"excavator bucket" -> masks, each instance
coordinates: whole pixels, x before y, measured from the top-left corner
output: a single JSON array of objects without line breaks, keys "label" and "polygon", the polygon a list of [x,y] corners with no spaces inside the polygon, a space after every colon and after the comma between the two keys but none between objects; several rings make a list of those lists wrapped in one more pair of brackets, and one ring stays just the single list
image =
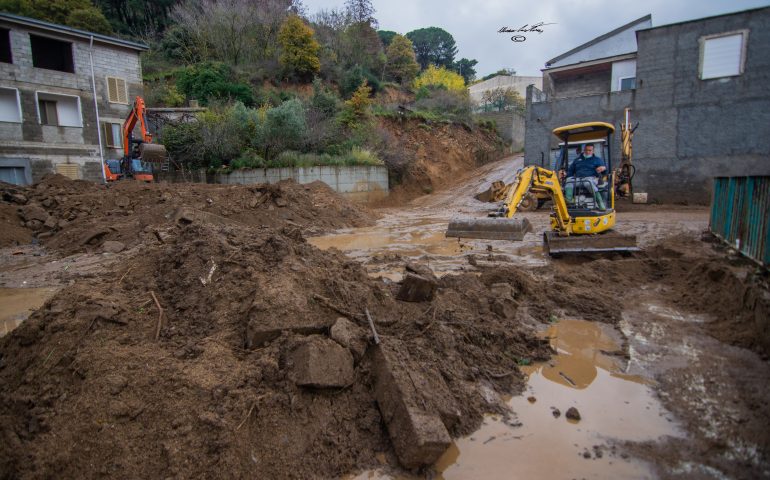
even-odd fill
[{"label": "excavator bucket", "polygon": [[162,163],[166,160],[167,154],[166,150],[164,146],[159,144],[143,143],[140,146],[140,159],[145,162],[156,163]]},{"label": "excavator bucket", "polygon": [[624,235],[611,231],[604,233],[593,235],[581,235],[561,236],[556,232],[553,231],[549,232],[545,232],[543,241],[545,253],[550,255],[573,254],[585,254],[605,252],[630,252],[639,251],[635,235]]},{"label": "excavator bucket", "polygon": [[499,240],[521,241],[526,233],[533,231],[530,222],[526,219],[490,218],[480,218],[468,220],[455,220],[450,223],[445,237],[469,238]]}]

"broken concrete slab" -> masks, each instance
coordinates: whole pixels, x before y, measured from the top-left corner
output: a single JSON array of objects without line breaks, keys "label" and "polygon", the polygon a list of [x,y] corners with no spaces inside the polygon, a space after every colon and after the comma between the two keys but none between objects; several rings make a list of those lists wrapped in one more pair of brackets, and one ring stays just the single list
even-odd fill
[{"label": "broken concrete slab", "polygon": [[407,468],[417,468],[433,464],[444,453],[451,443],[451,437],[438,412],[434,409],[432,404],[418,388],[421,382],[414,379],[415,373],[409,371],[407,365],[409,364],[408,353],[396,346],[383,343],[373,348],[373,360],[375,376],[375,384],[374,395],[400,463]]},{"label": "broken concrete slab", "polygon": [[402,281],[399,291],[396,298],[401,301],[418,302],[433,300],[437,286],[436,280],[412,273],[407,273]]},{"label": "broken concrete slab", "polygon": [[365,331],[349,320],[344,317],[339,317],[331,328],[330,333],[331,338],[344,347],[349,349],[357,362],[363,357],[367,346],[366,335]]},{"label": "broken concrete slab", "polygon": [[349,350],[343,347],[333,340],[320,336],[314,336],[291,353],[292,370],[291,375],[295,383],[299,386],[319,388],[331,388],[346,387],[353,383],[354,377],[353,357]]},{"label": "broken concrete slab", "polygon": [[329,326],[312,321],[301,323],[290,323],[277,321],[265,323],[264,318],[252,318],[247,325],[245,344],[246,348],[252,349],[260,347],[277,338],[284,332],[290,332],[303,335],[320,334],[324,332]]}]

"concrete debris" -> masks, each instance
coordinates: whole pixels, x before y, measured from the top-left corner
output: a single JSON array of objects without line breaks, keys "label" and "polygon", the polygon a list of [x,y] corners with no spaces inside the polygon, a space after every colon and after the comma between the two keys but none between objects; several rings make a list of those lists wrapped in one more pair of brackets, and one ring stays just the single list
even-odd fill
[{"label": "concrete debris", "polygon": [[350,386],[354,380],[353,358],[351,352],[334,341],[320,336],[314,336],[294,351],[291,356],[291,362],[293,366],[291,374],[295,383],[299,386],[319,388],[334,388]]},{"label": "concrete debris", "polygon": [[435,294],[437,287],[437,282],[433,279],[427,278],[423,276],[411,273],[407,273],[402,281],[400,289],[397,295],[397,300],[412,302],[420,302],[432,300]]}]

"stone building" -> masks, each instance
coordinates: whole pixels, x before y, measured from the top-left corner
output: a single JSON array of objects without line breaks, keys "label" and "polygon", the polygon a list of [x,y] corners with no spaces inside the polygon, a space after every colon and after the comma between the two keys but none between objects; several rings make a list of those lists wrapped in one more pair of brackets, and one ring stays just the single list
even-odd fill
[{"label": "stone building", "polygon": [[38,180],[48,173],[58,172],[73,178],[102,181],[100,135],[104,158],[118,158],[122,156],[121,125],[131,108],[134,97],[142,93],[142,80],[139,54],[148,47],[137,43],[9,14],[0,14],[0,180],[18,184],[28,184]]},{"label": "stone building", "polygon": [[[735,13],[652,27],[649,16],[641,18],[549,61],[543,71],[543,90],[528,88],[525,145],[525,164],[540,164],[557,144],[550,130],[559,126],[593,120],[611,123],[618,127],[626,108],[630,108],[633,123],[640,122],[634,137],[635,192],[647,192],[648,201],[702,203],[710,202],[712,178],[716,176],[770,175],[770,6]],[[619,135],[615,135],[612,147],[613,158],[618,159],[620,154]]]}]

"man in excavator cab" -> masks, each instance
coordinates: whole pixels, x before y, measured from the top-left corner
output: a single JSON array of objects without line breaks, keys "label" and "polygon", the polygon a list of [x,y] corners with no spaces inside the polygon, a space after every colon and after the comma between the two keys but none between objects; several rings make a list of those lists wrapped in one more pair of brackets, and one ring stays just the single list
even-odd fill
[{"label": "man in excavator cab", "polygon": [[589,143],[583,146],[583,151],[568,167],[566,171],[560,169],[559,176],[564,186],[565,198],[568,204],[582,203],[586,206],[605,210],[607,200],[604,196],[607,178],[603,175],[607,168],[604,162],[600,157],[594,155],[594,145]]}]

